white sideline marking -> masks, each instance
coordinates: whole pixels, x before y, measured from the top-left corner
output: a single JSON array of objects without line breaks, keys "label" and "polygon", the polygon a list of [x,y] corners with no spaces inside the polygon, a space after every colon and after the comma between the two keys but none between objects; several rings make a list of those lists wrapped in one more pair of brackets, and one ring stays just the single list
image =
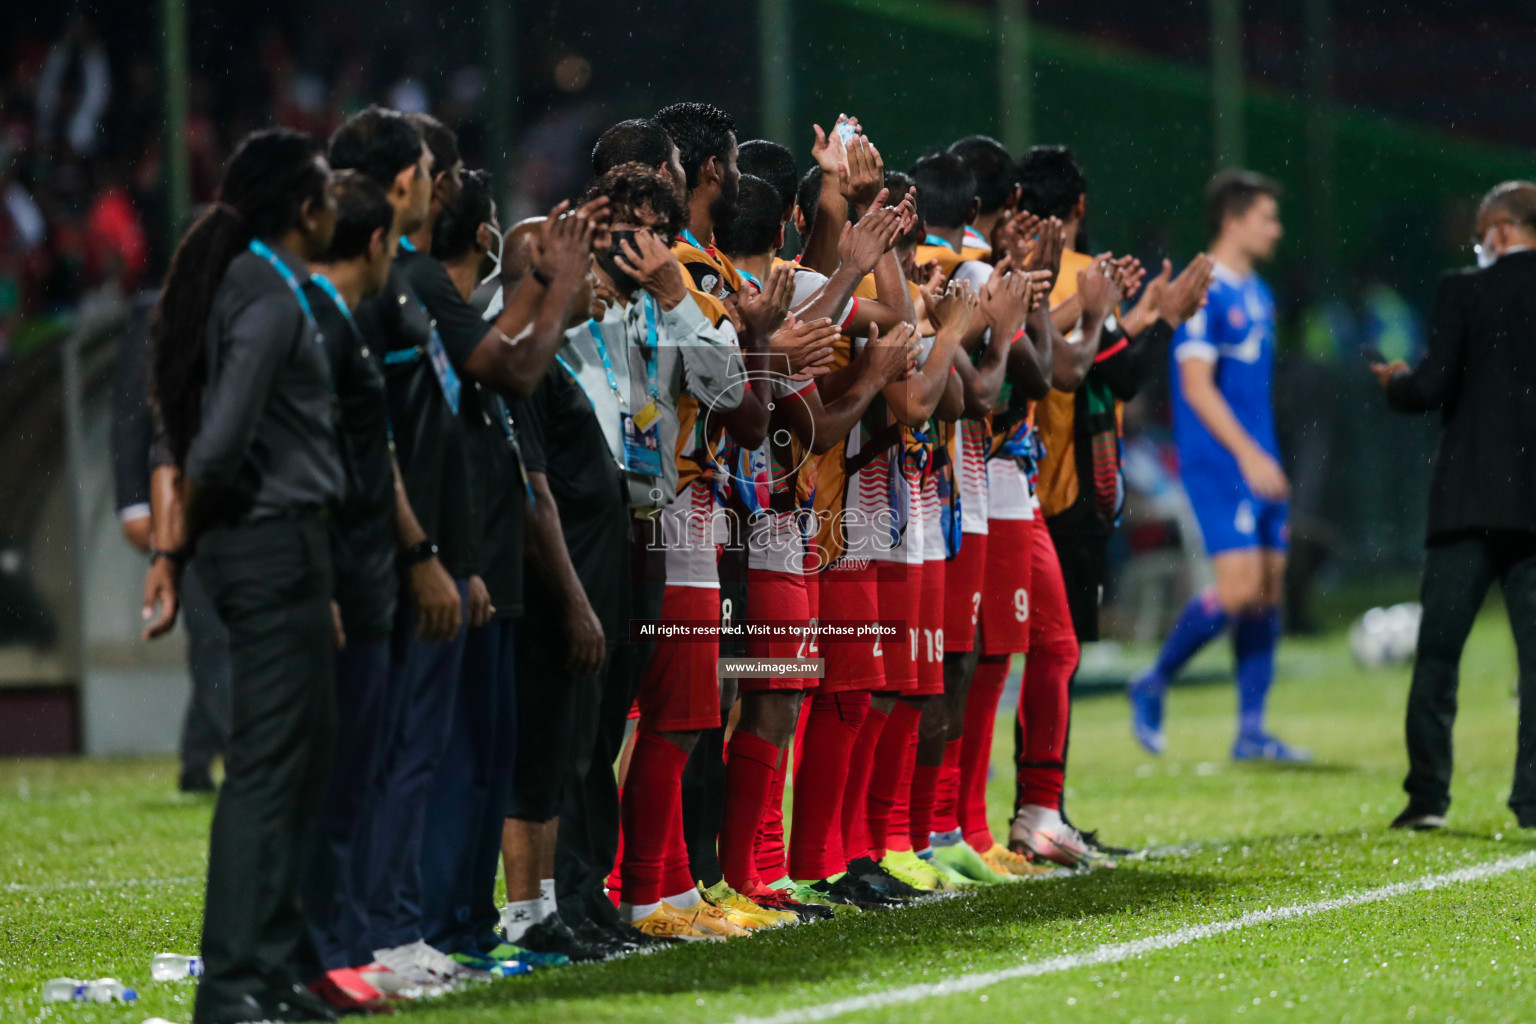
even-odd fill
[{"label": "white sideline marking", "polygon": [[1011,979],[1034,977],[1093,965],[1113,963],[1269,922],[1294,920],[1461,883],[1474,882],[1536,866],[1536,851],[1405,882],[1396,883],[1336,898],[1251,912],[1229,920],[1199,925],[1124,943],[1105,944],[1086,952],[1053,957],[995,971],[958,975],[942,981],[917,984],[759,1017],[737,1016],[730,1024],[800,1024],[828,1020],[848,1014],[977,990]]},{"label": "white sideline marking", "polygon": [[93,880],[46,883],[8,883],[0,887],[0,892],[13,893],[36,893],[88,889],[108,890],[125,887],[139,887],[154,888],[199,883],[204,880],[204,876],[174,876],[154,878],[136,878],[100,881]]}]

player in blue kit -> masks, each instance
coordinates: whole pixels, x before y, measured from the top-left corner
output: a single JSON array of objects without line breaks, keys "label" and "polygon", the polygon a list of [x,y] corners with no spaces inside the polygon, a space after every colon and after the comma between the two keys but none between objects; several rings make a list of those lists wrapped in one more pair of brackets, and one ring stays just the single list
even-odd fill
[{"label": "player in blue kit", "polygon": [[1282,232],[1278,212],[1278,185],[1263,176],[1247,171],[1226,171],[1212,179],[1206,194],[1216,265],[1206,307],[1178,329],[1171,351],[1174,422],[1184,483],[1214,569],[1215,586],[1191,599],[1181,614],[1152,669],[1130,685],[1133,732],[1151,754],[1164,751],[1163,700],[1168,683],[1200,648],[1233,625],[1240,726],[1231,754],[1235,760],[1307,761],[1311,753],[1283,743],[1263,730],[1265,700],[1273,678],[1288,533],[1288,482],[1280,466],[1271,395],[1276,346],[1275,307],[1271,291],[1253,270],[1254,263],[1270,258]]}]

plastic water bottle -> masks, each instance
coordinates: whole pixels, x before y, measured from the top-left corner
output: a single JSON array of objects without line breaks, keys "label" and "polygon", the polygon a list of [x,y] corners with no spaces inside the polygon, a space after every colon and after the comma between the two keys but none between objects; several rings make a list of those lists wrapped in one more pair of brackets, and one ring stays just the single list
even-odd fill
[{"label": "plastic water bottle", "polygon": [[102,978],[87,983],[84,987],[84,1001],[97,1003],[132,1002],[137,999],[137,992],[114,978]]},{"label": "plastic water bottle", "polygon": [[69,1002],[84,999],[84,982],[76,979],[66,978],[55,978],[45,984],[42,997],[44,1002]]},{"label": "plastic water bottle", "polygon": [[203,962],[201,956],[190,956],[172,953],[159,953],[152,959],[151,973],[153,980],[162,982],[188,980],[201,977],[203,973]]},{"label": "plastic water bottle", "polygon": [[45,1002],[86,1002],[103,1003],[136,1001],[137,993],[114,978],[104,978],[87,982],[66,978],[50,980],[44,987],[43,998]]}]

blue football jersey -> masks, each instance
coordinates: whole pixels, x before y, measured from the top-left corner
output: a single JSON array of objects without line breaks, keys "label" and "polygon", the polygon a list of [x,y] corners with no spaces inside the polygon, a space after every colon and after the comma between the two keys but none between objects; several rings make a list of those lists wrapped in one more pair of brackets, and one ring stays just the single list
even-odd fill
[{"label": "blue football jersey", "polygon": [[1185,359],[1200,359],[1215,364],[1215,382],[1239,422],[1265,451],[1279,459],[1273,413],[1272,392],[1276,342],[1274,297],[1267,286],[1257,275],[1241,276],[1217,263],[1205,307],[1177,330],[1171,349],[1171,381],[1175,431],[1183,474],[1205,474],[1226,478],[1240,474],[1234,457],[1212,436],[1184,398],[1179,363]]}]

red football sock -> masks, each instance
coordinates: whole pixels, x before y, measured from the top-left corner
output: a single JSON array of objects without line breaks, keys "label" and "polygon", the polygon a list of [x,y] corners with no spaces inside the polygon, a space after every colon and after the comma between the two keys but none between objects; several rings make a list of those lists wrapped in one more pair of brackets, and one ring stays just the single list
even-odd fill
[{"label": "red football sock", "polygon": [[[887,824],[887,849],[900,851],[911,848],[910,832],[911,822],[911,791],[915,768],[918,743],[918,729],[914,728],[908,743],[908,748],[901,765],[901,775],[894,794]],[[920,723],[921,709],[917,709]]]},{"label": "red football sock", "polygon": [[904,830],[898,836],[890,829],[891,813],[899,793],[910,788],[913,749],[921,714],[919,709],[899,699],[893,707],[875,752],[874,769],[870,781],[866,809],[870,839],[869,851],[872,858],[879,861],[889,849],[900,851],[910,848],[910,840]]},{"label": "red football sock", "polygon": [[932,830],[939,833],[959,830],[959,809],[958,805],[961,775],[960,766],[962,743],[961,737],[957,736],[947,740],[935,791]]},{"label": "red football sock", "polygon": [[1009,668],[1009,660],[979,661],[968,694],[960,760],[961,779],[959,805],[961,826],[965,841],[978,851],[984,852],[991,849],[995,842],[988,824],[986,794],[997,712]]},{"label": "red football sock", "polygon": [[725,880],[738,891],[751,891],[756,888],[757,878],[754,854],[759,830],[781,752],[776,745],[754,734],[737,729],[733,734],[726,752],[726,798],[722,826],[718,846],[720,864]]},{"label": "red football sock", "polygon": [[783,806],[790,756],[790,751],[780,751],[757,832],[753,855],[755,873],[760,881],[765,883],[780,880],[787,872]]},{"label": "red football sock", "polygon": [[1069,683],[1078,661],[1079,647],[1073,639],[1045,644],[1032,644],[1025,671],[1019,709],[1019,716],[1024,742],[1017,775],[1021,803],[1059,810],[1063,786],[1069,707]]},{"label": "red football sock", "polygon": [[851,756],[842,795],[841,820],[842,850],[846,855],[842,863],[834,870],[842,871],[846,866],[847,861],[866,854],[870,848],[866,803],[873,770],[876,748],[888,722],[889,713],[871,706],[859,734]]},{"label": "red football sock", "polygon": [[621,867],[622,887],[626,902],[633,904],[653,903],[690,887],[691,882],[665,893],[663,889],[677,882],[674,873],[676,854],[674,847],[683,850],[683,876],[688,876],[687,860],[681,825],[681,778],[689,754],[653,731],[645,730],[638,735],[623,794],[621,819],[626,841]]},{"label": "red football sock", "polygon": [[[617,846],[614,862],[605,880],[605,884],[610,898],[617,905],[623,901],[622,894],[622,887],[621,866],[624,854],[624,832],[621,815],[621,823],[617,840]],[[623,801],[623,788],[619,786],[617,795],[622,809]]]},{"label": "red football sock", "polygon": [[[817,694],[809,716],[798,760],[797,785],[793,803],[789,853],[790,877],[797,879],[820,879],[843,870],[841,832],[843,787],[834,783],[849,773],[849,758],[870,705],[868,692]],[[837,866],[829,870],[827,864],[835,859]]]},{"label": "red football sock", "polygon": [[911,783],[909,834],[913,849],[921,852],[931,846],[930,834],[932,830],[935,795],[941,771],[941,765],[915,764]]}]

